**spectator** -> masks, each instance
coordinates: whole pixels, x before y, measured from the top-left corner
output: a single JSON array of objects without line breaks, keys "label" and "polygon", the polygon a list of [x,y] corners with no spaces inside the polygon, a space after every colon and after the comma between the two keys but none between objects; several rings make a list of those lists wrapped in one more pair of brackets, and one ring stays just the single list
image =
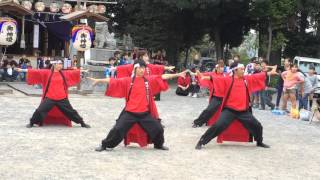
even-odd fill
[{"label": "spectator", "polygon": [[[309,107],[308,106],[308,100],[310,96],[313,92],[317,85],[316,77],[314,74],[315,68],[310,66],[308,74],[304,74],[303,72],[300,72],[300,76],[305,79],[304,80],[303,86],[304,84],[303,90],[304,90],[303,94],[299,93],[298,97],[299,101],[299,110],[303,109],[310,110],[310,109],[312,105]],[[297,92],[302,92],[302,90],[301,90]],[[298,87],[301,88],[301,85]],[[310,75],[311,73],[311,77]]]},{"label": "spectator", "polygon": [[39,56],[37,58],[37,69],[43,69],[44,67],[44,58]]},{"label": "spectator", "polygon": [[109,77],[114,78],[116,77],[116,72],[115,59],[116,58],[112,57],[107,61],[109,61],[109,65],[107,65],[105,72],[105,77],[107,78],[111,78]]},{"label": "spectator", "polygon": [[234,62],[236,63],[236,62],[240,63],[240,55],[235,55],[233,58]]},{"label": "spectator", "polygon": [[11,56],[7,56],[8,58],[6,65],[6,67],[4,69],[4,76],[6,80],[6,81],[10,81],[11,82],[17,80],[17,77],[19,73],[17,71],[13,70],[18,67],[18,63],[13,59],[13,56],[9,55]]},{"label": "spectator", "polygon": [[178,86],[176,90],[176,94],[180,96],[188,96],[190,90],[191,80],[190,73],[186,73],[185,75],[178,77],[178,78],[177,82]]},{"label": "spectator", "polygon": [[[298,68],[296,64],[291,64],[289,70],[287,70],[281,74],[282,77],[284,81],[284,85],[283,90],[284,91],[283,100],[282,109],[288,112],[289,112],[287,109],[287,104],[288,98],[291,102],[291,109],[296,109],[296,100],[297,88],[297,84],[302,83],[304,82],[303,78],[299,75],[298,70]],[[303,94],[303,88],[300,88],[301,92],[299,93]]]},{"label": "spectator", "polygon": [[281,76],[281,75],[284,71],[284,67],[280,67],[277,69],[277,73],[280,75],[278,77],[276,89],[277,89],[276,107],[276,109],[279,109],[280,102],[283,91],[283,84],[284,82]]},{"label": "spectator", "polygon": [[114,52],[114,56],[113,56],[115,60],[115,66],[119,65],[120,61],[120,53],[121,52],[118,51]]},{"label": "spectator", "polygon": [[257,58],[255,57],[254,57],[250,59],[250,63],[246,66],[245,72],[246,76],[248,74],[253,74],[254,70],[254,68],[257,62]]},{"label": "spectator", "polygon": [[290,65],[292,64],[292,60],[289,58],[285,58],[284,61],[284,70],[286,71],[290,69]]},{"label": "spectator", "polygon": [[77,67],[78,62],[77,57],[78,56],[74,55],[72,61],[72,63],[73,67]]},{"label": "spectator", "polygon": [[[260,91],[256,91],[258,92],[253,92],[252,95],[253,104],[253,108],[259,108],[260,100]],[[253,72],[253,74],[260,73],[261,71],[261,66],[259,62],[257,61],[256,60]]]},{"label": "spectator", "polygon": [[234,63],[234,60],[233,59],[229,59],[228,62],[228,64],[225,69],[224,73],[228,74],[232,72],[231,68],[230,70],[230,65]]},{"label": "spectator", "polygon": [[[271,101],[271,96],[269,90],[268,92],[268,87],[270,83],[271,77],[269,76],[267,76],[266,81],[266,89],[261,91],[260,90],[260,95],[261,109],[259,110],[265,110],[265,105],[268,105],[271,109],[272,111],[275,107],[275,106]],[[268,66],[268,62],[265,60],[264,59],[261,63],[261,68],[263,72],[268,72],[268,70],[270,67]]]},{"label": "spectator", "polygon": [[309,69],[308,74],[307,76],[311,83],[313,88],[313,92],[312,90],[311,93],[309,97],[309,107],[311,108],[313,104],[313,97],[315,88],[317,88],[317,81],[318,83],[317,72],[316,73],[315,68],[314,66],[310,66]]},{"label": "spectator", "polygon": [[119,65],[124,65],[129,64],[129,56],[127,52],[123,53],[123,54],[120,60]]},{"label": "spectator", "polygon": [[[188,96],[191,97],[197,98],[198,97],[199,89],[200,91],[199,81],[198,77],[195,75],[194,74],[190,75],[191,77],[191,81],[190,88]],[[195,73],[195,69],[196,71],[195,67],[193,70],[192,68],[192,72]]]},{"label": "spectator", "polygon": [[136,47],[135,46],[133,50],[132,57],[133,61],[137,60],[138,58],[138,48]]},{"label": "spectator", "polygon": [[30,60],[29,61],[24,53],[19,61],[19,67],[23,69],[23,66],[26,66],[27,63],[31,61]]},{"label": "spectator", "polygon": [[153,57],[154,63],[155,64],[162,65],[166,65],[167,64],[164,56],[161,50],[158,50],[156,55]]}]

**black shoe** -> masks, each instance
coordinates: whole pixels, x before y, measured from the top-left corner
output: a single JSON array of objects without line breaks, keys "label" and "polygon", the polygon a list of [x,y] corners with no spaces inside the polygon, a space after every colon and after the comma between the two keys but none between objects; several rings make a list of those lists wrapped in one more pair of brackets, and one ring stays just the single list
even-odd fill
[{"label": "black shoe", "polygon": [[197,128],[203,126],[201,125],[200,125],[193,123],[192,128]]},{"label": "black shoe", "polygon": [[26,128],[32,128],[34,126],[32,125],[34,124],[30,123],[26,125]]},{"label": "black shoe", "polygon": [[203,146],[201,141],[199,141],[196,146],[195,149],[200,150],[202,149],[202,145]]},{"label": "black shoe", "polygon": [[91,128],[91,126],[87,124],[83,123],[82,122],[81,127],[86,128]]},{"label": "black shoe", "polygon": [[270,106],[271,110],[274,110],[275,109],[275,105],[273,104]]},{"label": "black shoe", "polygon": [[270,148],[270,146],[261,142],[262,143],[257,143],[258,148],[259,147],[266,148]]},{"label": "black shoe", "polygon": [[106,150],[106,147],[103,147],[102,145],[100,146],[94,149],[96,150],[94,151],[101,152],[103,151]]},{"label": "black shoe", "polygon": [[164,150],[168,151],[170,149],[168,147],[164,146],[159,147],[155,146],[154,147],[155,149],[160,150]]}]

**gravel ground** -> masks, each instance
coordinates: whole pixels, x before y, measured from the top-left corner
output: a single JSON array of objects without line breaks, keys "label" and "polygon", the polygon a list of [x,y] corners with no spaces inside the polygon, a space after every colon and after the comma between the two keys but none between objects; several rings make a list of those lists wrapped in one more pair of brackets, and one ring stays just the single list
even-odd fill
[{"label": "gravel ground", "polygon": [[17,92],[11,95],[0,95],[0,114],[1,118],[0,125],[0,179],[122,179],[316,179],[320,179],[320,121],[309,123],[291,119],[287,116],[273,116],[270,111],[262,111],[256,110],[254,113],[264,126],[264,138],[266,143],[273,146],[269,149],[256,148],[254,144],[234,143],[217,144],[213,141],[200,151],[194,149],[196,143],[207,127],[195,129],[191,128],[192,121],[208,103],[207,98],[178,97],[174,95],[174,88],[167,92],[162,94],[162,100],[157,103],[165,127],[166,146],[170,147],[170,151],[156,151],[150,146],[146,148],[140,148],[135,145],[124,147],[123,143],[112,151],[99,153],[94,151],[113,125],[124,104],[122,99],[112,99],[98,94],[87,96],[71,95],[70,100],[72,104],[92,127],[91,129],[84,129],[75,124],[72,128],[57,126],[37,127],[28,130],[25,126],[40,101],[40,97],[29,97]]}]

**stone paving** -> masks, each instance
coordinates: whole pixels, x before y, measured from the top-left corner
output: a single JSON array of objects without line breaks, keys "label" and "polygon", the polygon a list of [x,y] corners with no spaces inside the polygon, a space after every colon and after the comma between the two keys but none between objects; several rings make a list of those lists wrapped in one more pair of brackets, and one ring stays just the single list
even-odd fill
[{"label": "stone paving", "polygon": [[16,91],[11,94],[0,95],[0,179],[87,179],[235,179],[320,179],[320,122],[316,120],[311,124],[301,121],[292,119],[287,116],[275,116],[269,111],[261,111],[255,109],[254,113],[264,126],[264,135],[265,143],[272,145],[270,149],[257,148],[254,144],[233,143],[217,144],[213,141],[199,151],[194,149],[196,142],[207,128],[205,127],[195,129],[191,128],[192,121],[208,103],[207,98],[177,97],[174,93],[174,87],[167,92],[162,94],[162,99],[157,105],[165,126],[166,145],[171,149],[166,152],[154,150],[151,146],[144,148],[139,148],[135,144],[125,148],[122,142],[114,151],[99,153],[94,151],[95,147],[100,144],[101,140],[114,124],[116,119],[124,105],[124,100],[105,97],[101,93],[87,96],[75,95],[70,95],[71,103],[92,127],[91,129],[84,129],[75,124],[72,128],[57,126],[37,127],[30,129],[24,128],[35,109],[39,105],[40,97],[30,97]]}]

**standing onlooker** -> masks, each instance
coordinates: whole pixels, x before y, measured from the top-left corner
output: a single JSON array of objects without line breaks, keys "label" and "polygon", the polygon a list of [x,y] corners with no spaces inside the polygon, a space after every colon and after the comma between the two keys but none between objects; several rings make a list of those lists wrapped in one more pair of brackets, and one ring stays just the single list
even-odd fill
[{"label": "standing onlooker", "polygon": [[277,72],[279,75],[277,81],[276,89],[277,89],[276,107],[274,108],[279,109],[280,102],[283,91],[283,84],[284,82],[281,76],[281,75],[284,71],[284,67],[279,67],[278,69],[277,67]]},{"label": "standing onlooker", "polygon": [[284,82],[281,76],[281,74],[285,71],[289,70],[290,68],[290,64],[292,64],[292,60],[291,62],[290,58],[285,58],[284,61],[284,66],[282,66],[277,69],[277,73],[279,73],[279,78],[277,82],[277,94],[276,105],[276,109],[279,109],[281,97],[283,93],[283,84]]},{"label": "standing onlooker", "polygon": [[132,57],[133,61],[137,60],[138,58],[138,48],[136,47],[135,46],[133,50]]},{"label": "standing onlooker", "polygon": [[123,54],[120,60],[119,65],[124,65],[129,64],[129,56],[127,52],[123,53]]},{"label": "standing onlooker", "polygon": [[229,59],[228,61],[228,65],[225,67],[224,72],[224,73],[228,74],[232,72],[232,69],[231,71],[230,67],[232,63],[233,65],[234,61],[233,59]]},{"label": "standing onlooker", "polygon": [[119,51],[115,51],[117,52],[114,52],[114,56],[113,56],[115,60],[115,64],[116,66],[119,65],[120,61],[120,57],[121,55]]},{"label": "standing onlooker", "polygon": [[[22,69],[27,69],[28,63],[30,63],[30,60],[27,59],[25,54],[23,54],[21,59],[19,61],[19,67]],[[23,72],[19,73],[19,74],[21,78],[21,81],[25,81],[26,79],[26,73],[24,72]]]},{"label": "standing onlooker", "polygon": [[317,71],[316,73],[315,68],[314,66],[310,66],[309,69],[308,74],[307,76],[311,83],[313,88],[313,90],[310,95],[309,98],[309,107],[311,108],[313,104],[313,99],[314,91],[317,86],[318,79],[317,76]]},{"label": "standing onlooker", "polygon": [[[260,95],[261,109],[259,110],[265,110],[265,105],[268,105],[271,109],[272,111],[275,107],[275,106],[271,101],[269,93],[271,92],[268,91],[268,87],[270,84],[271,77],[269,76],[267,76],[266,81],[266,89],[262,90],[261,92],[260,90]],[[268,62],[265,60],[264,59],[261,63],[261,68],[263,72],[268,72],[268,68],[271,68],[268,66]]]},{"label": "standing onlooker", "polygon": [[164,56],[161,50],[158,50],[156,55],[153,57],[153,62],[154,60],[153,64],[164,65],[166,65],[166,61]]},{"label": "standing onlooker", "polygon": [[[297,88],[297,84],[303,83],[305,81],[301,77],[298,72],[298,68],[296,64],[291,64],[290,67],[290,69],[282,73],[282,75],[281,75],[284,81],[284,85],[283,92],[284,90],[283,100],[282,109],[288,111],[287,108],[287,102],[289,98],[291,102],[291,109],[296,109],[296,100]],[[303,88],[301,88],[301,94],[303,94]]]},{"label": "standing onlooker", "polygon": [[115,59],[114,57],[110,57],[108,61],[109,61],[109,64],[106,68],[105,73],[105,77],[108,78],[115,78],[116,76],[116,72]]},{"label": "standing onlooker", "polygon": [[134,59],[133,61],[132,53],[130,51],[128,54],[128,64],[134,64]]},{"label": "standing onlooker", "polygon": [[[309,107],[308,106],[308,100],[313,92],[317,85],[317,80],[316,76],[313,75],[315,70],[314,67],[311,66],[310,65],[308,74],[304,74],[303,72],[300,72],[300,76],[305,79],[303,84],[298,87],[301,88],[303,87],[300,86],[304,85],[303,88],[304,92],[302,93],[304,94],[299,93],[298,100],[299,98],[299,110],[303,108],[303,109],[310,110],[310,109],[312,105]],[[298,92],[302,92],[302,90],[298,91]],[[311,75],[311,76],[309,75],[310,73]]]},{"label": "standing onlooker", "polygon": [[73,67],[77,67],[78,62],[77,57],[77,55],[73,55],[72,61],[72,65]]},{"label": "standing onlooker", "polygon": [[240,63],[240,55],[235,55],[233,58],[234,62],[236,63],[236,62]]},{"label": "standing onlooker", "polygon": [[[252,95],[253,108],[259,108],[260,102],[260,91],[255,91],[257,92],[253,92]],[[261,66],[260,62],[256,61],[255,64],[253,74],[260,73],[261,71]]]},{"label": "standing onlooker", "polygon": [[43,69],[44,67],[44,58],[39,56],[37,58],[37,69]]},{"label": "standing onlooker", "polygon": [[30,62],[29,58],[28,60],[25,54],[23,54],[19,61],[19,67],[21,68],[29,62]]},{"label": "standing onlooker", "polygon": [[254,70],[255,67],[257,62],[257,58],[255,57],[254,57],[250,59],[250,63],[246,66],[245,73],[245,75],[249,74],[253,74]]},{"label": "standing onlooker", "polygon": [[[188,96],[196,98],[198,97],[198,94],[200,89],[199,80],[197,76],[193,74],[189,76],[191,76],[191,81],[189,94]],[[194,74],[196,70],[194,67],[191,71],[192,71]]]}]

